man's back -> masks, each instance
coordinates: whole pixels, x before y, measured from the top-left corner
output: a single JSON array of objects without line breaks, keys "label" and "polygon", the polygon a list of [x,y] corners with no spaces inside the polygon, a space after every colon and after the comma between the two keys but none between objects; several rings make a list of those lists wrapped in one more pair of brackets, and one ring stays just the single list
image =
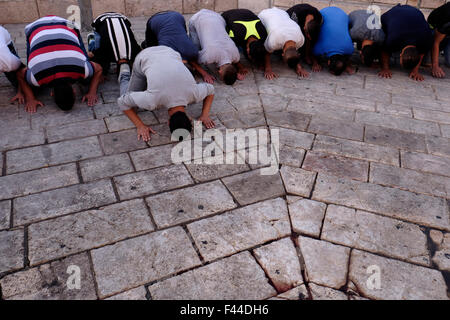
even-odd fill
[{"label": "man's back", "polygon": [[327,7],[320,11],[324,20],[318,40],[313,51],[316,56],[325,55],[328,57],[339,54],[340,55],[351,55],[354,51],[353,43],[349,33],[349,19],[347,14],[342,9],[335,7]]},{"label": "man's back", "polygon": [[246,43],[249,37],[254,36],[255,38],[265,40],[267,37],[267,32],[264,26],[256,14],[251,11],[247,9],[233,9],[223,13],[222,16],[225,19],[230,36],[240,48],[246,48]]},{"label": "man's back", "polygon": [[55,81],[63,79],[73,81],[90,77],[93,75],[93,67],[89,61],[78,31],[70,22],[65,19],[54,16],[49,16],[40,19],[28,25],[25,30],[28,46],[28,61],[27,82],[34,86],[39,86],[53,83]]},{"label": "man's back", "polygon": [[283,49],[284,44],[289,41],[295,41],[297,49],[301,48],[303,45],[305,40],[299,25],[290,18],[287,12],[275,7],[273,8],[263,10],[259,15],[259,17],[266,28],[268,35],[266,42],[266,49],[268,52],[272,52]]},{"label": "man's back", "polygon": [[199,56],[199,62],[206,64],[216,63],[219,67],[225,64],[240,62],[240,55],[238,49],[227,33],[226,28],[226,23],[223,17],[214,11],[203,9],[193,16],[189,22],[191,35],[194,32],[200,43],[201,49]]},{"label": "man's back", "polygon": [[[148,48],[142,51],[136,58],[133,70],[133,75],[130,84],[129,92],[125,96],[120,99],[120,104],[125,106],[134,105],[150,110],[152,110],[160,106],[169,108],[180,106],[186,106],[191,103],[203,99],[207,95],[202,95],[202,91],[214,91],[213,87],[208,84],[197,84],[191,73],[185,66],[182,61],[180,54],[169,47],[163,46],[157,46]],[[140,84],[136,87],[133,78],[134,76]],[[144,82],[147,86],[141,86]]]},{"label": "man's back", "polygon": [[180,53],[183,59],[189,61],[198,59],[198,50],[192,42],[187,34],[185,18],[180,13],[173,11],[158,13],[149,20],[149,26],[152,32],[156,35],[159,46],[166,46],[171,48]]},{"label": "man's back", "polygon": [[415,45],[420,53],[426,53],[431,48],[432,42],[432,32],[422,12],[417,8],[407,5],[398,5],[382,15],[381,20],[383,29],[386,35],[385,47],[390,52],[394,52],[402,50],[406,45]]}]

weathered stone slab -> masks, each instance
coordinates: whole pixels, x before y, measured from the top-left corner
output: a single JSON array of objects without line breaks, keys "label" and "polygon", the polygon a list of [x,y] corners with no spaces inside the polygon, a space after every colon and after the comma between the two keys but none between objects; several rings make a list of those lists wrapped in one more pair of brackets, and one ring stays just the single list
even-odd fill
[{"label": "weathered stone slab", "polygon": [[404,168],[416,170],[450,177],[450,158],[424,154],[420,153],[405,152],[401,152],[402,165]]},{"label": "weathered stone slab", "polygon": [[410,132],[419,134],[430,135],[439,135],[439,127],[437,123],[407,118],[390,116],[378,113],[362,111],[357,111],[356,116],[356,122],[372,125],[391,128]]},{"label": "weathered stone slab", "polygon": [[[447,288],[441,272],[427,268],[385,258],[357,250],[353,250],[350,266],[349,278],[363,295],[372,299],[399,300],[448,300]],[[381,281],[381,288],[372,290],[367,286],[369,278],[368,271],[370,266],[375,266],[379,268]]]},{"label": "weathered stone slab", "polygon": [[33,146],[45,143],[45,138],[43,130],[39,129],[32,130],[28,129],[20,128],[11,128],[9,123],[8,127],[2,126],[3,128],[0,132],[2,138],[0,140],[0,152],[3,151]]},{"label": "weathered stone slab", "polygon": [[163,228],[175,225],[233,209],[237,206],[229,192],[219,180],[215,182],[208,183],[184,189],[166,193],[151,197],[146,199],[151,211],[153,217],[158,227]]},{"label": "weathered stone slab", "polygon": [[104,300],[127,301],[144,301],[148,299],[146,297],[147,293],[146,289],[143,285],[139,287],[111,297]]},{"label": "weathered stone slab", "polygon": [[266,299],[276,294],[276,292],[268,282],[266,277],[263,271],[248,252],[245,252],[203,267],[188,272],[181,275],[150,286],[149,290],[154,300],[243,300],[251,299],[258,300]]},{"label": "weathered stone slab", "polygon": [[279,158],[279,162],[281,165],[285,165],[293,167],[301,167],[302,164],[305,156],[306,151],[302,149],[298,148],[291,147],[284,145],[280,147]]},{"label": "weathered stone slab", "polygon": [[[259,97],[259,95],[255,94],[256,95],[234,96],[228,97],[228,100],[233,107],[240,113],[243,113],[257,111],[262,111],[261,108],[261,101]],[[238,85],[239,87],[239,82]]]},{"label": "weathered stone slab", "polygon": [[413,108],[414,117],[417,119],[435,122],[447,124],[450,124],[450,113],[448,112],[443,112],[431,110],[422,109],[418,108]]},{"label": "weathered stone slab", "polygon": [[259,263],[271,280],[276,289],[280,293],[285,292],[303,284],[303,278],[301,272],[301,268],[296,249],[291,239],[287,238],[254,250],[255,257]]},{"label": "weathered stone slab", "polygon": [[284,195],[285,193],[281,179],[279,174],[271,175],[261,175],[261,170],[255,170],[253,171],[230,177],[222,179],[226,186],[241,205],[248,205],[260,201]]},{"label": "weathered stone slab", "polygon": [[333,300],[348,300],[348,298],[346,294],[340,291],[325,287],[316,285],[314,283],[310,283],[309,286],[313,300],[324,300],[328,301]]},{"label": "weathered stone slab", "polygon": [[137,171],[147,170],[152,169],[159,167],[173,164],[171,156],[173,145],[164,145],[166,146],[154,147],[140,150],[130,153],[131,158],[135,166]]},{"label": "weathered stone slab", "polygon": [[143,200],[132,200],[100,209],[63,217],[34,224],[29,227],[28,237],[29,247],[29,258],[31,265],[36,265],[51,260],[112,243],[148,232],[154,229],[147,209]]},{"label": "weathered stone slab", "polygon": [[412,108],[411,108],[407,106],[397,105],[386,103],[377,103],[377,106],[376,111],[380,113],[395,116],[412,118],[413,117]]},{"label": "weathered stone slab", "polygon": [[47,128],[47,136],[50,143],[66,140],[85,137],[97,135],[106,133],[107,129],[103,120],[90,120],[88,121],[72,123],[64,125],[57,127],[51,127]]},{"label": "weathered stone slab", "polygon": [[104,297],[136,287],[177,273],[201,265],[200,261],[188,237],[181,227],[179,227],[120,242],[114,245],[100,248],[92,251],[92,259],[97,280],[100,297]]},{"label": "weathered stone slab", "polygon": [[318,237],[320,236],[322,225],[327,207],[326,204],[315,201],[303,199],[293,203],[289,205],[289,211],[291,219],[294,232],[300,234],[304,234],[309,236]]},{"label": "weathered stone slab", "polygon": [[55,165],[82,160],[97,157],[102,155],[102,153],[99,142],[97,137],[91,137],[77,140],[73,140],[46,145],[11,151],[7,153],[7,172],[9,174]]},{"label": "weathered stone slab", "polygon": [[438,245],[435,253],[432,259],[433,263],[441,270],[443,271],[450,272],[450,233],[446,233],[442,238],[442,239]]},{"label": "weathered stone slab", "polygon": [[69,187],[32,195],[13,200],[14,206],[14,225],[18,226],[67,214],[80,211],[103,206],[116,202],[116,198],[110,181],[106,180],[101,180],[96,182],[87,184],[82,184]]},{"label": "weathered stone slab", "polygon": [[46,168],[34,171],[16,174],[0,177],[0,200],[18,197],[53,189],[73,185],[79,183],[79,179],[77,173],[77,169],[75,164],[70,164],[57,167]]},{"label": "weathered stone slab", "polygon": [[408,95],[397,94],[393,94],[392,101],[393,104],[397,104],[407,106],[412,108],[417,107],[424,109],[430,110],[443,111],[447,110],[448,106],[448,102],[444,102],[435,100],[427,99],[428,100],[422,99],[416,99],[418,98],[413,99]]},{"label": "weathered stone slab", "polygon": [[319,174],[313,196],[314,200],[346,206],[377,213],[390,217],[441,229],[449,229],[449,213],[445,199],[440,199],[396,189],[334,177],[323,174]]},{"label": "weathered stone slab", "polygon": [[118,97],[117,97],[110,99],[109,103],[105,101],[105,104],[96,105],[93,109],[95,113],[97,119],[102,119],[114,116],[118,116],[123,115],[123,113],[118,106],[116,102]]},{"label": "weathered stone slab", "polygon": [[81,172],[84,182],[88,182],[101,179],[120,175],[133,172],[134,170],[130,158],[127,154],[121,154],[117,155],[113,155],[89,160],[82,161],[80,164]]},{"label": "weathered stone slab", "polygon": [[[88,255],[84,252],[83,254],[72,256],[63,260],[54,262],[24,271],[9,275],[0,280],[0,284],[2,288],[2,297],[7,300],[95,300],[96,297],[94,281],[91,270]],[[74,273],[74,269],[70,269],[71,266],[79,269],[80,273],[80,289],[69,289],[67,283],[74,284],[70,278]]]},{"label": "weathered stone slab", "polygon": [[336,91],[337,95],[341,95],[345,96],[371,100],[379,102],[387,103],[391,102],[391,95],[387,92],[383,92],[371,90],[367,90],[357,87],[353,85],[349,85],[338,83]]},{"label": "weathered stone slab", "polygon": [[362,211],[358,211],[348,208],[330,205],[327,212],[322,233],[322,239],[335,243],[387,256],[420,264],[426,266],[430,266],[430,261],[427,243],[427,237],[422,231],[419,226],[393,219],[379,216]]},{"label": "weathered stone slab", "polygon": [[114,178],[117,188],[121,200],[125,200],[157,193],[186,186],[194,183],[193,182],[186,168],[182,165],[175,165],[173,166],[167,167],[136,173]]},{"label": "weathered stone slab", "polygon": [[306,300],[309,299],[309,294],[307,289],[305,285],[301,285],[301,286],[295,288],[289,291],[277,296],[278,299],[296,301]]},{"label": "weathered stone slab", "polygon": [[1,201],[0,204],[0,230],[8,229],[10,226],[11,205],[11,201],[7,200],[9,201]]},{"label": "weathered stone slab", "polygon": [[148,147],[146,143],[137,139],[137,130],[128,130],[119,132],[102,135],[100,137],[101,144],[104,151],[106,155],[117,154],[135,150],[147,148]]},{"label": "weathered stone slab", "polygon": [[269,126],[273,126],[290,129],[302,131],[306,131],[306,129],[311,119],[309,116],[297,112],[281,111],[279,112],[272,112],[266,113],[267,122]]},{"label": "weathered stone slab", "polygon": [[398,150],[392,148],[354,141],[347,140],[325,136],[317,135],[314,145],[313,150],[328,153],[335,154],[341,156],[355,158],[363,160],[366,160],[394,165],[399,165],[399,154]]},{"label": "weathered stone slab", "polygon": [[336,137],[346,139],[362,141],[364,134],[364,126],[360,124],[352,122],[335,120],[330,118],[321,116],[322,117],[313,117],[310,124],[308,128],[308,132],[324,135]]},{"label": "weathered stone slab", "polygon": [[426,141],[429,152],[434,155],[450,157],[450,139],[438,137],[437,136],[433,136],[431,137],[427,137]]},{"label": "weathered stone slab", "polygon": [[363,181],[368,181],[369,163],[365,161],[341,157],[321,152],[314,152],[309,151],[306,156],[305,160],[302,168],[310,171],[321,172],[345,178]]},{"label": "weathered stone slab", "polygon": [[0,273],[21,269],[24,265],[24,232],[23,228],[18,230],[10,231],[4,231],[0,232]]},{"label": "weathered stone slab", "polygon": [[440,125],[443,137],[450,138],[450,125],[444,125],[442,124]]},{"label": "weathered stone slab", "polygon": [[269,241],[279,239],[290,234],[290,224],[286,204],[284,200],[280,199],[276,199],[263,202],[229,212],[225,214],[196,222],[187,226],[193,237],[196,244],[205,260],[211,261],[221,257],[224,257]]},{"label": "weathered stone slab", "polygon": [[425,173],[407,169],[400,168],[379,164],[372,163],[370,173],[370,182],[377,184],[405,189],[413,192],[422,193],[439,197],[450,198],[450,178],[442,176]]},{"label": "weathered stone slab", "polygon": [[306,197],[308,198],[311,194],[312,189],[316,178],[316,173],[297,168],[286,166],[281,167],[281,175],[284,182],[284,185],[288,194],[296,195]]},{"label": "weathered stone slab", "polygon": [[81,122],[94,119],[94,113],[92,109],[87,107],[84,105],[81,107],[75,107],[69,112],[64,112],[60,110],[53,112],[39,112],[31,116],[31,121],[32,129],[36,129],[60,126],[77,122]]},{"label": "weathered stone slab", "polygon": [[413,151],[426,152],[425,136],[416,134],[409,132],[402,131],[394,129],[377,127],[373,126],[366,126],[365,137],[365,142],[389,146],[391,147],[404,149],[409,151]]},{"label": "weathered stone slab", "polygon": [[300,237],[299,240],[301,252],[305,261],[306,269],[309,281],[319,285],[327,286],[332,288],[339,289],[345,285],[347,280],[347,268],[350,255],[350,249],[345,247],[335,245],[328,242],[316,240],[310,238]]},{"label": "weathered stone slab", "polygon": [[[335,106],[331,100],[327,103],[323,101],[317,101],[311,98],[312,101],[294,99],[289,102],[287,109],[289,111],[295,111],[300,112],[304,114],[321,117],[322,116],[334,119],[346,121],[353,121],[355,112],[354,110],[346,108],[346,106]],[[375,108],[372,106],[371,110]]]},{"label": "weathered stone slab", "polygon": [[[307,133],[299,131],[288,129],[283,128],[279,128],[279,136],[281,145],[285,145],[296,148],[311,149],[314,139],[314,135]],[[278,129],[272,127],[269,129]]]},{"label": "weathered stone slab", "polygon": [[[109,132],[114,132],[131,129],[135,129],[135,126],[129,119],[125,114],[120,116],[110,117],[105,119],[106,124]],[[148,112],[142,112],[138,114],[141,119],[145,124],[149,126],[153,125],[158,124],[158,121],[152,112],[146,111]]]},{"label": "weathered stone slab", "polygon": [[285,97],[281,96],[275,96],[263,94],[260,95],[260,96],[264,110],[267,112],[269,112],[282,111],[286,109],[289,102],[289,101],[290,100]]},{"label": "weathered stone slab", "polygon": [[[343,109],[350,111],[352,111],[352,116],[355,109],[356,110],[375,111],[376,107],[376,100],[368,98],[369,97],[360,98],[345,96],[336,95],[333,93],[328,93],[322,92],[319,94],[311,92],[303,96],[294,97],[294,99],[298,99],[306,101],[312,102],[317,105],[322,105],[322,107],[330,107],[333,109],[328,109],[329,111]],[[319,112],[325,114],[329,112],[327,112]],[[288,111],[290,108],[288,106]],[[353,119],[353,117],[349,120]]]}]

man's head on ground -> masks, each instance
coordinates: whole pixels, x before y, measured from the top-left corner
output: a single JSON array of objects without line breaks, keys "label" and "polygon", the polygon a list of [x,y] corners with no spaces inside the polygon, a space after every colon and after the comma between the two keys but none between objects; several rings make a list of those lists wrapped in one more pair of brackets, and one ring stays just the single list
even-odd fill
[{"label": "man's head on ground", "polygon": [[312,43],[316,43],[319,37],[319,35],[321,30],[322,22],[315,19],[314,20],[314,16],[310,15],[309,15],[305,21],[305,25],[304,28],[306,35],[307,39],[311,41]]},{"label": "man's head on ground", "polygon": [[231,64],[225,64],[219,68],[219,72],[220,78],[226,85],[233,85],[237,80],[238,69],[233,65]]},{"label": "man's head on ground", "polygon": [[52,94],[54,98],[56,104],[61,110],[68,111],[72,109],[74,105],[75,101],[75,92],[73,88],[71,83],[67,81],[58,81],[53,87]]},{"label": "man's head on ground", "polygon": [[339,55],[334,55],[330,57],[328,61],[329,69],[331,73],[337,76],[341,75],[345,70],[347,65],[347,58],[343,55],[341,55],[337,54]]},{"label": "man's head on ground", "polygon": [[265,58],[267,54],[263,40],[257,40],[257,39],[253,41],[250,41],[247,47],[247,54],[248,56],[251,61],[258,65],[264,65]]},{"label": "man's head on ground", "polygon": [[283,60],[289,67],[290,68],[295,70],[300,62],[300,55],[297,50],[295,46],[291,46],[286,48],[285,47],[283,54]]},{"label": "man's head on ground", "polygon": [[420,54],[416,46],[406,46],[402,51],[400,55],[400,63],[403,68],[407,70],[411,70],[412,69],[418,65],[420,61]]},{"label": "man's head on ground", "polygon": [[369,44],[371,45],[366,45],[362,47],[361,54],[361,59],[364,65],[370,68],[371,67],[375,64],[380,61],[381,53],[381,47],[375,44]]},{"label": "man's head on ground", "polygon": [[171,133],[172,134],[177,133],[181,133],[180,137],[180,141],[186,136],[183,134],[190,133],[192,130],[192,124],[191,120],[187,115],[185,111],[185,107],[180,106],[182,107],[176,107],[169,110],[169,126]]}]

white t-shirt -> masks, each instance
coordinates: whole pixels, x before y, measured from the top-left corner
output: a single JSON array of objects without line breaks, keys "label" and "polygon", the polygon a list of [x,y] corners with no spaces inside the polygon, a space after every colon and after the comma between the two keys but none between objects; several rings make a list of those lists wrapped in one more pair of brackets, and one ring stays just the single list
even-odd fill
[{"label": "white t-shirt", "polygon": [[263,10],[259,15],[261,21],[267,29],[268,35],[265,45],[266,50],[271,53],[278,50],[282,50],[287,41],[294,41],[298,50],[304,45],[305,39],[302,33],[300,26],[290,18],[287,12],[278,8],[274,7],[272,8]]},{"label": "white t-shirt", "polygon": [[198,41],[201,48],[199,55],[199,62],[202,64],[216,64],[220,67],[226,64],[237,63],[240,61],[240,54],[238,49],[235,44],[226,31],[226,23],[223,17],[219,14],[213,11],[206,9],[202,9],[191,18],[189,22],[189,27],[194,43]]},{"label": "white t-shirt", "polygon": [[11,52],[8,46],[12,43],[10,34],[6,29],[0,26],[0,72],[11,72],[16,70],[20,67],[21,63],[20,59]]}]

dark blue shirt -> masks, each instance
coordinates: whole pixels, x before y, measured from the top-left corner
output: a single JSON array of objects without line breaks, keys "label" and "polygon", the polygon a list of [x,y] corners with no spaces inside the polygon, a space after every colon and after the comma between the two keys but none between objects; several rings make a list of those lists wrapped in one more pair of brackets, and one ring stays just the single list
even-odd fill
[{"label": "dark blue shirt", "polygon": [[198,58],[199,50],[188,36],[186,28],[186,23],[184,18],[180,13],[173,11],[167,11],[169,12],[158,13],[149,20],[147,28],[150,28],[154,35],[155,35],[160,46],[167,46],[180,53],[183,60],[192,61],[196,61]]},{"label": "dark blue shirt", "polygon": [[323,23],[318,40],[313,50],[314,55],[319,56],[324,56],[330,57],[334,55],[352,55],[354,51],[353,41],[350,36],[349,29],[349,17],[342,9],[335,7],[327,7],[320,11],[323,17]]},{"label": "dark blue shirt", "polygon": [[409,45],[413,45],[416,46],[419,52],[425,54],[430,50],[433,42],[433,36],[432,31],[427,22],[422,12],[417,8],[407,5],[397,5],[381,16],[382,28],[386,35],[385,48],[388,52],[397,52],[403,50],[403,48]]}]

